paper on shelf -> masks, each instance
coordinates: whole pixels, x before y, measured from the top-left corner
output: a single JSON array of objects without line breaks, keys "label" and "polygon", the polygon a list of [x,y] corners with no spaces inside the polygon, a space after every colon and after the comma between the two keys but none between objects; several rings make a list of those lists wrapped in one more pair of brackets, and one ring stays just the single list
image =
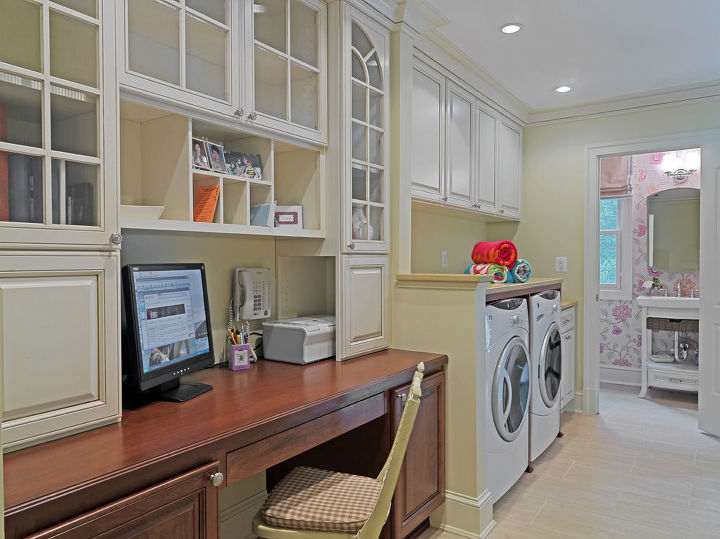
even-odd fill
[{"label": "paper on shelf", "polygon": [[220,185],[214,185],[216,186],[200,187],[195,200],[193,216],[194,222],[204,222],[208,223],[213,222],[215,212],[220,191]]}]

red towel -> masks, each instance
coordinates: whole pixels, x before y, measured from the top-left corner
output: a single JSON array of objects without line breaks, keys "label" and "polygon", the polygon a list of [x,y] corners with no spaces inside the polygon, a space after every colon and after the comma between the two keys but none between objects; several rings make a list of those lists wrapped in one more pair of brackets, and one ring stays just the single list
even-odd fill
[{"label": "red towel", "polygon": [[511,241],[500,241],[498,242],[479,242],[475,244],[472,253],[472,259],[475,264],[481,264],[485,263],[498,264],[508,267],[512,267],[517,260],[518,256],[516,247]]}]

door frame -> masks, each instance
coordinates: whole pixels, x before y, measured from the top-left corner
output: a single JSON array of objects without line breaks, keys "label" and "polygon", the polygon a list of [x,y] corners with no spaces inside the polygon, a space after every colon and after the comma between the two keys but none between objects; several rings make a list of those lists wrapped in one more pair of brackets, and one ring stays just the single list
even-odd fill
[{"label": "door frame", "polygon": [[[590,145],[585,147],[586,164],[585,189],[584,255],[583,332],[583,412],[587,414],[599,414],[600,363],[598,354],[599,338],[597,330],[599,323],[599,202],[599,159],[606,157],[678,150],[699,147],[708,142],[720,140],[720,129],[709,130],[638,139],[608,144]],[[711,175],[714,171],[705,171],[704,166],[701,170],[701,187],[714,179]],[[701,215],[701,220],[708,217]]]}]

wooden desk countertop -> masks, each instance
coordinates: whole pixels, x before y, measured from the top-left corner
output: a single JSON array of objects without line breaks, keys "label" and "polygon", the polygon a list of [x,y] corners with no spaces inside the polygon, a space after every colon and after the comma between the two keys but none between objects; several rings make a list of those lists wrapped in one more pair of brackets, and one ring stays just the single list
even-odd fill
[{"label": "wooden desk countertop", "polygon": [[103,499],[118,495],[111,487],[113,479],[121,475],[137,482],[155,480],[169,469],[165,466],[207,461],[208,455],[215,457],[224,469],[226,453],[408,382],[418,362],[425,361],[426,375],[443,369],[448,359],[446,355],[398,350],[388,350],[343,362],[328,360],[306,366],[301,366],[262,360],[245,371],[231,371],[224,368],[207,369],[185,377],[190,380],[212,384],[214,389],[185,403],[154,402],[136,410],[123,410],[122,422],[4,455],[5,519],[30,508],[37,512],[45,504],[52,510],[56,501],[67,494],[83,492],[83,496],[105,503]]}]

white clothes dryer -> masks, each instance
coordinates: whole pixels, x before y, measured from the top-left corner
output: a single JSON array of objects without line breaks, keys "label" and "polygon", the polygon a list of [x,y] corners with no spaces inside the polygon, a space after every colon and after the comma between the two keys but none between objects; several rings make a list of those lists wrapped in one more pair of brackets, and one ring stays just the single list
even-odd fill
[{"label": "white clothes dryer", "polygon": [[[530,297],[529,313],[530,317],[530,353],[532,369],[532,379],[530,425],[529,462],[535,461],[552,443],[560,434],[560,396],[562,361],[560,325],[561,299],[560,290],[549,290]],[[530,466],[527,471],[533,471]]]},{"label": "white clothes dryer", "polygon": [[525,471],[528,461],[528,421],[530,397],[530,359],[528,347],[529,332],[527,304],[525,299],[512,298],[491,303],[486,306],[486,468],[487,487],[494,503],[512,487]]}]

